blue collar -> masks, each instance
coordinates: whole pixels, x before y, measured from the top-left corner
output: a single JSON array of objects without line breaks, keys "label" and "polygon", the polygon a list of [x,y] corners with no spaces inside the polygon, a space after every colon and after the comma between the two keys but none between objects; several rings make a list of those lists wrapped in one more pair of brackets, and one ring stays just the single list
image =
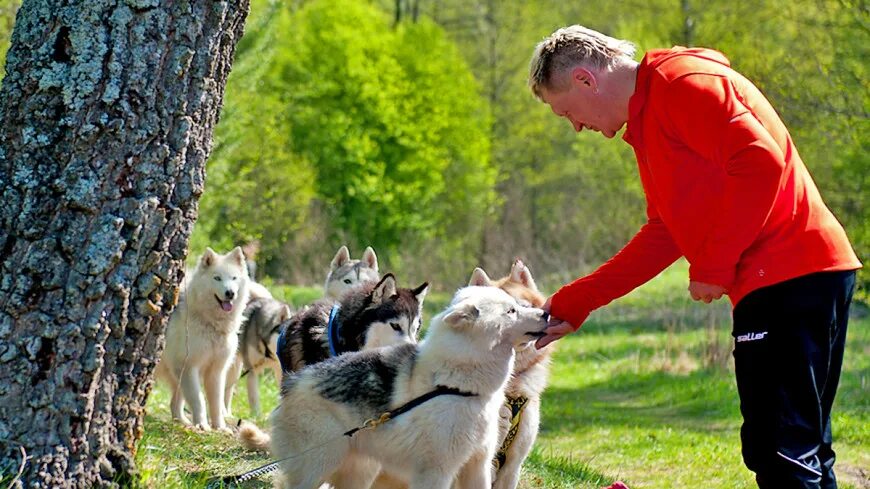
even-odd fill
[{"label": "blue collar", "polygon": [[340,306],[337,302],[332,308],[330,312],[327,328],[327,339],[330,353],[332,357],[338,356],[338,350],[336,347],[336,339],[339,333],[340,325],[340,321],[337,319]]}]

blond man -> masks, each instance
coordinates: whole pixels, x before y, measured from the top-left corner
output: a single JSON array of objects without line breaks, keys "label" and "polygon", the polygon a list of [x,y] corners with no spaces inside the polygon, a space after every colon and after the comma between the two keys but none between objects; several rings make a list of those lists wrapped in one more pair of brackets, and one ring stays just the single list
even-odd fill
[{"label": "blond man", "polygon": [[626,125],[622,138],[634,148],[647,203],[647,222],[623,249],[592,273],[564,286],[547,301],[552,320],[539,348],[578,329],[590,313],[648,281],[681,256],[690,262],[688,291],[693,299],[709,303],[727,294],[732,303],[735,369],[744,422],[741,431],[744,461],[762,488],[836,488],[831,441],[830,412],[840,375],[849,310],[857,269],[861,266],[840,224],[825,206],[787,130],[766,98],[749,80],[732,69],[724,55],[713,50],[678,48],[648,51],[640,63],[634,61],[634,45],[580,26],[561,28],[537,45],[530,66],[529,88],[559,116],[568,119],[576,131],[594,130],[611,139]]}]

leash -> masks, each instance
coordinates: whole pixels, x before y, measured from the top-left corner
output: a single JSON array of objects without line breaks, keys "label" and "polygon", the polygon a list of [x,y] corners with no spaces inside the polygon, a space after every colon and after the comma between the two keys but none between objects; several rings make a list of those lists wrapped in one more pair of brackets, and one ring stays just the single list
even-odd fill
[{"label": "leash", "polygon": [[[359,431],[363,430],[374,429],[383,424],[438,396],[445,395],[454,395],[464,397],[472,397],[478,395],[473,393],[459,390],[453,387],[438,385],[435,389],[412,400],[395,409],[382,413],[379,417],[368,419],[361,425],[345,432],[341,435],[350,438]],[[309,448],[297,454],[286,457],[262,466],[237,476],[230,476],[216,479],[207,484],[207,489],[211,489],[223,487],[230,487],[275,471],[279,468],[281,462],[292,459],[333,442],[341,437],[336,437],[320,445]]]},{"label": "leash", "polygon": [[338,336],[338,331],[340,327],[340,321],[337,320],[338,313],[340,310],[340,306],[337,302],[333,306],[330,312],[327,328],[327,337],[329,349],[331,356],[334,357],[338,356],[335,340]]},{"label": "leash", "polygon": [[521,418],[522,412],[529,400],[526,396],[521,396],[516,398],[506,397],[505,404],[511,408],[512,417],[509,430],[500,448],[495,455],[492,462],[496,470],[500,470],[506,461],[508,451],[512,445],[517,435]]}]

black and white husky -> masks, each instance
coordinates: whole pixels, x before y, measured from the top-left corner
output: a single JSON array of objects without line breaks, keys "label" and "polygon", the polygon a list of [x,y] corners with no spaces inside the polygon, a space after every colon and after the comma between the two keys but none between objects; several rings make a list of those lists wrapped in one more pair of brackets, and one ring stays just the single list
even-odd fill
[{"label": "black and white husky", "polygon": [[[491,287],[469,287],[459,290],[446,310],[433,319],[426,338],[420,345],[409,344],[348,354],[314,365],[284,379],[282,400],[272,414],[272,455],[281,461],[283,488],[312,489],[327,481],[337,488],[368,488],[381,468],[413,489],[448,489],[455,480],[459,488],[489,488],[491,484],[491,462],[497,446],[499,412],[504,398],[503,390],[513,368],[514,350],[538,338],[546,327],[546,314],[540,309],[521,306],[504,291]],[[342,434],[431,391],[447,387],[454,392],[433,398],[371,430],[358,431],[350,438]]]},{"label": "black and white husky", "polygon": [[282,332],[278,347],[278,356],[283,372],[294,371],[342,353],[405,343],[416,343],[422,315],[423,302],[428,289],[428,282],[414,289],[398,288],[393,274],[386,274],[378,283],[365,282],[345,292],[338,301],[324,299],[314,303],[292,317]]}]

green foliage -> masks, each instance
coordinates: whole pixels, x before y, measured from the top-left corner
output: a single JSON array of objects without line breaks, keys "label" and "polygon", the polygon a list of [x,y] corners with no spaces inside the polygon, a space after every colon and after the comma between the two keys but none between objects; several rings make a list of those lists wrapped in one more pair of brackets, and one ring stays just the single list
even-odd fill
[{"label": "green foliage", "polygon": [[[483,219],[493,200],[494,172],[488,161],[487,114],[475,81],[458,51],[436,24],[428,21],[391,28],[387,13],[358,2],[312,1],[296,12],[278,4],[262,5],[264,14],[253,15],[245,43],[241,45],[227,90],[224,120],[217,128],[218,143],[212,162],[194,249],[208,240],[227,244],[257,237],[263,242],[266,261],[294,264],[293,255],[317,255],[321,267],[341,242],[375,246],[379,254],[401,264],[403,250],[418,249],[437,238],[441,240],[430,260],[448,256],[471,263],[470,245],[482,229]],[[277,275],[292,278],[279,269]],[[335,244],[324,249],[324,241]]]},{"label": "green foliage", "polygon": [[13,27],[16,13],[21,1],[19,0],[0,0],[0,82],[5,77],[5,69],[6,53],[9,47]]}]

